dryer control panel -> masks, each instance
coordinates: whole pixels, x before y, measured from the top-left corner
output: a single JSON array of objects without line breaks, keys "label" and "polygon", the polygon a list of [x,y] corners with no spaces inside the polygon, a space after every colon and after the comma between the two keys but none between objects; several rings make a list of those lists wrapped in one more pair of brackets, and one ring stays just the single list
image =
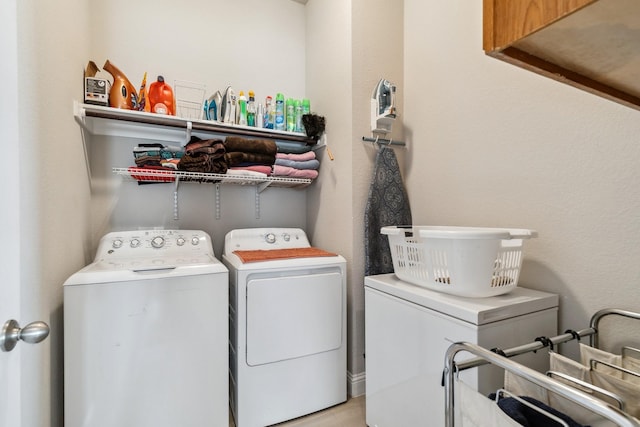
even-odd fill
[{"label": "dryer control panel", "polygon": [[173,258],[179,257],[200,258],[214,257],[212,245],[210,237],[206,232],[198,230],[142,230],[136,231],[110,232],[101,239],[96,255],[95,261],[117,258],[135,259],[152,257]]},{"label": "dryer control panel", "polygon": [[280,249],[303,248],[311,246],[306,234],[302,229],[296,228],[254,228],[250,229],[239,229],[230,231],[225,237],[225,254],[230,254],[236,250],[259,250]]}]

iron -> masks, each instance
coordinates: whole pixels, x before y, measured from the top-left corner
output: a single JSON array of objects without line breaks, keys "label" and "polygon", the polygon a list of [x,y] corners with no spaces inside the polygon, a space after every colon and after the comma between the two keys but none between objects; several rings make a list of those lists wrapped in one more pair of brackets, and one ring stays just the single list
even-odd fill
[{"label": "iron", "polygon": [[391,129],[396,116],[395,98],[396,88],[395,84],[385,79],[380,79],[373,91],[371,102],[371,131],[375,133],[390,133]]}]

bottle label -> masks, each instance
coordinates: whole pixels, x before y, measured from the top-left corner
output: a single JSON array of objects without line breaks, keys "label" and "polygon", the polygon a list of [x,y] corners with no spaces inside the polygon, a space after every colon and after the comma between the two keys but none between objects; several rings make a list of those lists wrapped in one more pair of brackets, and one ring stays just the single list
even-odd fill
[{"label": "bottle label", "polygon": [[284,130],[285,126],[284,107],[284,103],[281,99],[276,101],[275,122],[275,129],[278,130]]},{"label": "bottle label", "polygon": [[159,114],[168,114],[168,109],[166,105],[162,103],[158,103],[153,106],[153,112]]}]

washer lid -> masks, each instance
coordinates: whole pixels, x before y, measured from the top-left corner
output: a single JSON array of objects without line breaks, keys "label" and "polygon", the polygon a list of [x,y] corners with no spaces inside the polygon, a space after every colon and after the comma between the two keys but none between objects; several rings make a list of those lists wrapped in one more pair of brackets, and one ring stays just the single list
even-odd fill
[{"label": "washer lid", "polygon": [[551,308],[558,307],[558,295],[525,288],[517,287],[509,293],[497,296],[484,298],[466,298],[433,291],[399,280],[394,273],[365,277],[365,286],[399,298],[424,307],[475,325],[482,325]]},{"label": "washer lid", "polygon": [[137,230],[113,232],[106,234],[100,241],[94,261],[69,278],[64,285],[72,285],[157,279],[229,272],[226,268],[214,255],[210,237],[206,232],[199,230]]},{"label": "washer lid", "polygon": [[169,279],[180,280],[181,277],[200,275],[216,275],[225,274],[224,285],[227,286],[228,269],[221,262],[214,258],[208,258],[197,262],[185,259],[180,260],[172,259],[127,260],[122,262],[107,262],[103,260],[90,264],[74,274],[65,281],[64,286],[122,282],[129,281]]}]

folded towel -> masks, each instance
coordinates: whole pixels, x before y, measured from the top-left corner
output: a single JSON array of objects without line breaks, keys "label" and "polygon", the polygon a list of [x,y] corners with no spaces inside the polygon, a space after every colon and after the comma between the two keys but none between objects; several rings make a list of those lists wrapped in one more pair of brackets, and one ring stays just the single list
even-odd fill
[{"label": "folded towel", "polygon": [[314,170],[318,169],[320,165],[319,161],[315,159],[311,160],[303,161],[294,161],[294,160],[275,158],[275,164],[277,165],[290,167],[298,169],[310,169]]},{"label": "folded towel", "polygon": [[318,171],[309,169],[305,170],[297,169],[285,166],[275,165],[274,164],[272,176],[284,176],[288,177],[297,178],[316,179],[318,175]]},{"label": "folded towel", "polygon": [[248,152],[234,152],[228,151],[225,155],[225,159],[228,166],[237,166],[242,164],[261,165],[273,165],[275,161],[275,155],[273,154],[252,153]]},{"label": "folded towel", "polygon": [[277,151],[281,153],[290,153],[299,154],[308,152],[312,150],[312,147],[298,142],[282,141],[276,141]]},{"label": "folded towel", "polygon": [[225,139],[224,144],[227,152],[236,152],[257,153],[275,156],[277,149],[276,143],[271,140],[248,139],[234,136],[230,136]]},{"label": "folded towel", "polygon": [[321,257],[329,257],[338,256],[334,253],[328,252],[318,248],[312,247],[306,248],[277,249],[267,250],[241,250],[233,251],[240,259],[244,263],[295,258]]},{"label": "folded towel", "polygon": [[[166,168],[159,166],[147,166],[143,167],[129,167],[128,171],[131,177],[139,181],[150,182],[171,182],[175,181],[175,175],[172,169]],[[148,173],[153,170],[152,174]]]},{"label": "folded towel", "polygon": [[225,157],[215,158],[209,155],[201,155],[193,156],[186,154],[179,160],[178,169],[183,171],[207,173],[213,173],[224,174],[227,170],[227,164],[224,158]]},{"label": "folded towel", "polygon": [[293,153],[282,153],[278,152],[276,155],[276,159],[285,159],[299,161],[304,161],[316,159],[316,155],[314,151],[307,151],[309,152],[297,154]]},{"label": "folded towel", "polygon": [[140,167],[149,166],[160,166],[162,161],[164,160],[161,156],[157,155],[148,155],[144,154],[146,155],[141,155],[136,157],[135,160],[136,165]]},{"label": "folded towel", "polygon": [[257,172],[262,173],[267,175],[271,175],[272,173],[272,168],[271,166],[263,165],[253,165],[249,166],[234,166],[228,169],[233,170],[245,170]]},{"label": "folded towel", "polygon": [[188,155],[195,156],[201,154],[205,154],[213,156],[216,158],[223,156],[225,152],[225,147],[221,140],[217,139],[199,140],[192,140],[185,147],[185,154]]},{"label": "folded towel", "polygon": [[268,175],[265,173],[258,172],[249,170],[235,169],[228,169],[226,173],[227,176],[242,177],[251,177],[266,178]]}]

